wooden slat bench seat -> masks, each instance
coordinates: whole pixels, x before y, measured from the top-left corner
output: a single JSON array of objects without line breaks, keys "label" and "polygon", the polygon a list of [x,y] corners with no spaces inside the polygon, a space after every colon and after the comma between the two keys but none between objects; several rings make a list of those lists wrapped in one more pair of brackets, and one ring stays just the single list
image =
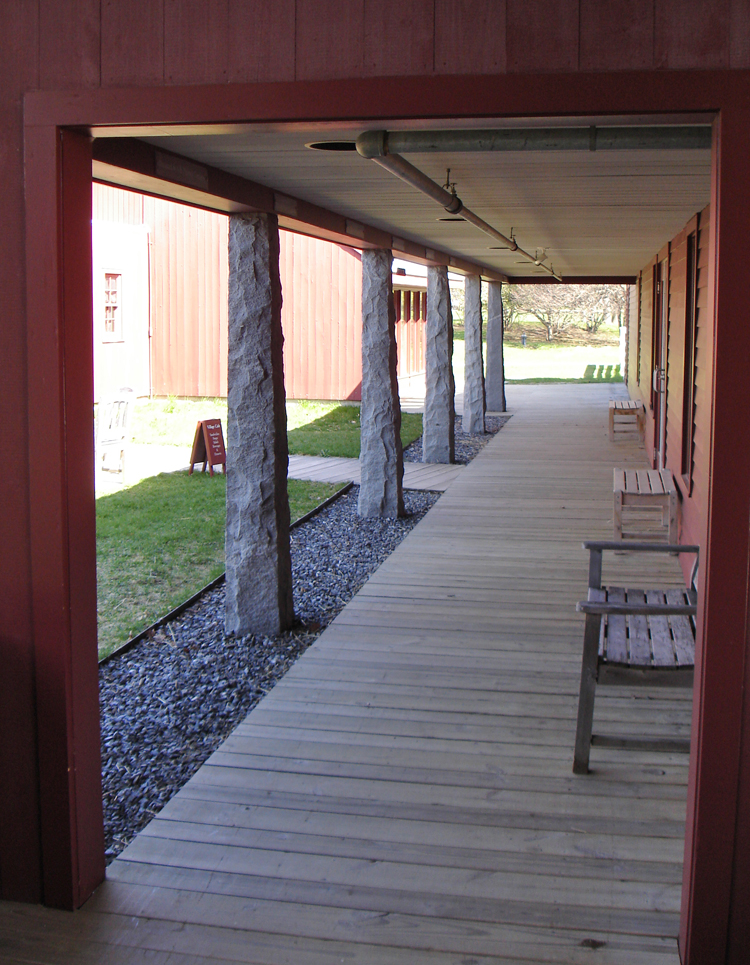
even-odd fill
[{"label": "wooden slat bench seat", "polygon": [[[672,473],[669,469],[657,470],[642,469],[634,470],[615,468],[613,474],[614,518],[614,536],[616,540],[630,539],[643,540],[651,538],[662,539],[672,545],[676,544],[678,536],[678,491]],[[656,526],[648,526],[655,518]]]},{"label": "wooden slat bench seat", "polygon": [[617,437],[630,437],[634,428],[637,432],[642,443],[645,436],[645,409],[642,402],[630,400],[611,400],[609,404],[609,441],[615,441]]},{"label": "wooden slat bench seat", "polygon": [[[596,685],[654,685],[690,687],[693,682],[695,643],[694,619],[696,612],[697,596],[695,588],[698,547],[648,543],[630,544],[591,541],[583,544],[590,553],[588,599],[578,603],[577,610],[586,614],[573,772],[579,774],[588,774],[591,745],[630,747],[642,749],[689,750],[689,742],[682,740],[616,738],[593,735],[593,717]],[[621,550],[643,552],[696,553],[690,589],[631,589],[614,586],[602,586],[602,555],[605,550]]]}]

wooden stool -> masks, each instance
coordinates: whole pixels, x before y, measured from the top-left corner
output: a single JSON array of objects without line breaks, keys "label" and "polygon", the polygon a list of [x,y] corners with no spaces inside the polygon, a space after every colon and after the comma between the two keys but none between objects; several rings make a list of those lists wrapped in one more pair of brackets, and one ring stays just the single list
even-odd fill
[{"label": "wooden stool", "polygon": [[629,400],[625,401],[619,401],[611,400],[609,404],[609,440],[614,442],[616,424],[623,427],[617,434],[621,436],[627,431],[635,427],[642,442],[645,436],[645,410],[642,402]]},{"label": "wooden stool", "polygon": [[[676,487],[671,470],[627,470],[615,468],[614,473],[614,536],[615,540],[632,539],[641,540],[652,539],[663,540],[670,544],[676,544],[678,540],[677,525],[678,503]],[[645,512],[648,518],[654,510],[660,514],[660,528],[623,532],[623,512],[633,509],[641,511],[632,515],[638,516]],[[645,521],[636,519],[636,526]]]}]

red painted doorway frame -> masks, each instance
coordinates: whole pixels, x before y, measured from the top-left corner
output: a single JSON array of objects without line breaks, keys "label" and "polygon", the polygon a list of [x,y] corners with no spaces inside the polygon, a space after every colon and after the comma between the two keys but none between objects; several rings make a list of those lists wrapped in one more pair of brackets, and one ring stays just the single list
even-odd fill
[{"label": "red painted doorway frame", "polygon": [[[663,72],[593,75],[408,78],[289,84],[171,87],[28,94],[25,101],[26,199],[30,440],[34,635],[38,684],[47,696],[39,717],[39,766],[45,901],[68,908],[80,904],[102,875],[101,822],[96,815],[98,732],[91,668],[95,663],[95,588],[91,432],[91,328],[89,255],[81,234],[87,218],[83,196],[88,130],[109,125],[127,136],[158,124],[211,125],[267,121],[422,118],[716,113],[712,197],[710,298],[714,306],[713,354],[708,363],[713,382],[710,481],[703,508],[699,624],[680,946],[684,962],[694,965],[745,961],[750,951],[750,887],[750,790],[750,712],[745,703],[750,495],[750,338],[747,333],[744,254],[750,213],[750,185],[744,163],[750,152],[750,75],[746,72]],[[67,239],[78,239],[78,254]]]}]

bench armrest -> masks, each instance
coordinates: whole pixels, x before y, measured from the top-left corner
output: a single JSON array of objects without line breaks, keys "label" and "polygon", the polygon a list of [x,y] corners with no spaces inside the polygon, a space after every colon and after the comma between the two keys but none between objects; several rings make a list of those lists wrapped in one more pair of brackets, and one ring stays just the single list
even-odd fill
[{"label": "bench armrest", "polygon": [[666,616],[670,615],[695,616],[697,612],[697,607],[693,605],[685,605],[621,603],[590,601],[579,601],[576,606],[576,610],[587,614],[602,615],[657,615]]},{"label": "bench armrest", "polygon": [[696,553],[696,558],[691,581],[691,586],[696,581],[699,556],[699,546],[695,545],[666,544],[654,543],[627,543],[620,541],[586,541],[582,544],[584,549],[588,549],[590,554],[588,584],[590,589],[596,589],[601,588],[603,551],[608,550],[620,552],[624,551],[670,553],[674,554],[687,553]]},{"label": "bench armrest", "polygon": [[698,553],[700,548],[696,545],[688,545],[640,542],[608,541],[586,541],[582,544],[584,549],[596,552],[607,550],[616,551],[656,552],[667,553]]}]

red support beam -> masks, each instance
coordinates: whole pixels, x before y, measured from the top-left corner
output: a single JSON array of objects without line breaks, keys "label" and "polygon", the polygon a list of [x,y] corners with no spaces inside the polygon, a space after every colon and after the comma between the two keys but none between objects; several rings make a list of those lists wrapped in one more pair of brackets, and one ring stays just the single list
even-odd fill
[{"label": "red support beam", "polygon": [[96,599],[96,544],[93,435],[93,372],[91,242],[91,151],[89,137],[48,126],[25,129],[29,433],[33,634],[36,687],[42,892],[44,904],[71,909],[79,906],[104,877],[104,858],[98,694]]},{"label": "red support beam", "polygon": [[726,71],[672,70],[601,73],[518,74],[375,78],[280,83],[200,85],[29,92],[24,98],[27,124],[44,124],[53,116],[60,125],[81,128],[98,136],[129,137],[200,133],[223,134],[246,130],[262,122],[323,121],[383,121],[395,118],[408,120],[503,117],[605,116],[622,114],[659,115],[717,111],[727,101],[739,98],[747,76],[745,71],[732,71],[729,85]]},{"label": "red support beam", "polygon": [[750,343],[747,320],[747,227],[750,222],[750,181],[747,177],[747,159],[750,155],[750,109],[725,108],[715,124],[711,211],[709,303],[713,305],[712,416],[710,466],[700,468],[711,479],[700,541],[702,549],[690,774],[680,942],[681,955],[686,965],[742,965],[747,962],[750,942],[750,718],[748,647],[748,580],[750,500]]}]

